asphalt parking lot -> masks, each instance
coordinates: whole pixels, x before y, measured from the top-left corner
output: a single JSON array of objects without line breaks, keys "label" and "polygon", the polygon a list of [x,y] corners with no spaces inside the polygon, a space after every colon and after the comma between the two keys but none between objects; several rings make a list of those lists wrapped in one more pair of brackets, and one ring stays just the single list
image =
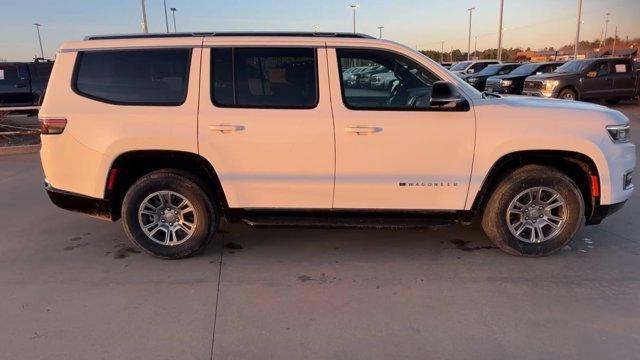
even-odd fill
[{"label": "asphalt parking lot", "polygon": [[[434,231],[284,230],[250,230],[241,225],[229,226],[202,255],[182,261],[162,261],[138,252],[127,243],[119,223],[104,222],[61,210],[49,202],[42,188],[42,173],[37,155],[0,156],[0,217],[3,225],[0,240],[0,342],[3,359],[490,359],[633,359],[640,355],[640,195],[637,191],[624,209],[601,225],[583,228],[570,246],[556,255],[539,259],[516,258],[500,252],[486,239],[477,225],[466,227],[457,225]],[[632,118],[632,138],[640,145],[640,106],[630,102],[616,107]]]}]

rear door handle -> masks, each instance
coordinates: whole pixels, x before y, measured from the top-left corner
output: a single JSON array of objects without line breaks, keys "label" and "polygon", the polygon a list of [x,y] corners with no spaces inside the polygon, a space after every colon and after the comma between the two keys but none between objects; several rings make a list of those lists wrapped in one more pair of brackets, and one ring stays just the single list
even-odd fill
[{"label": "rear door handle", "polygon": [[24,84],[17,84],[13,87],[18,88],[25,88],[28,87]]},{"label": "rear door handle", "polygon": [[380,127],[364,126],[355,126],[353,127],[347,127],[345,128],[345,132],[350,133],[354,133],[358,135],[367,135],[376,133],[380,132],[384,129]]},{"label": "rear door handle", "polygon": [[244,126],[240,125],[218,124],[220,125],[209,125],[208,128],[211,131],[218,131],[222,133],[228,133],[233,132],[242,131],[246,128]]}]

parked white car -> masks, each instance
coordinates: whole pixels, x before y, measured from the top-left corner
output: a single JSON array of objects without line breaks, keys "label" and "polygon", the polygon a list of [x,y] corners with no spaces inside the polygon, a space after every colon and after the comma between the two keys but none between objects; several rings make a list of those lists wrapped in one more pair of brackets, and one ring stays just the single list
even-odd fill
[{"label": "parked white car", "polygon": [[[486,96],[434,62],[404,45],[355,34],[219,33],[111,36],[97,36],[61,45],[40,114],[42,129],[42,162],[47,192],[56,206],[115,221],[121,217],[125,232],[134,244],[157,257],[182,258],[198,252],[215,236],[221,216],[253,226],[413,228],[430,227],[436,219],[468,223],[477,217],[494,244],[513,255],[538,256],[550,254],[566,245],[583,223],[594,224],[623,205],[633,192],[632,173],[635,166],[635,146],[629,142],[629,121],[622,113],[593,104],[535,98]],[[382,66],[392,72],[396,82],[391,91],[345,87],[342,72],[355,64]]]}]

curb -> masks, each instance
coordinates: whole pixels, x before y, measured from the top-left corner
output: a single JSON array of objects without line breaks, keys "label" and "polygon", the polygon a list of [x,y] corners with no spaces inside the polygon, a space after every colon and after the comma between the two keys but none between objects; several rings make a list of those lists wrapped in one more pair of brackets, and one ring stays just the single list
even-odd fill
[{"label": "curb", "polygon": [[38,145],[30,145],[14,146],[0,147],[0,156],[7,155],[12,155],[27,154],[36,153],[40,151],[41,145],[37,144]]}]

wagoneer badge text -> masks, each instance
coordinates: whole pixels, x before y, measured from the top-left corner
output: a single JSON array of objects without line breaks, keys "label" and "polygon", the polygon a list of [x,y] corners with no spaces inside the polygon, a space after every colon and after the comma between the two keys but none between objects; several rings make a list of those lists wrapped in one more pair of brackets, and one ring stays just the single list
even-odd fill
[{"label": "wagoneer badge text", "polygon": [[456,187],[458,186],[458,182],[401,182],[400,181],[399,186],[404,187],[404,186],[413,187]]}]

